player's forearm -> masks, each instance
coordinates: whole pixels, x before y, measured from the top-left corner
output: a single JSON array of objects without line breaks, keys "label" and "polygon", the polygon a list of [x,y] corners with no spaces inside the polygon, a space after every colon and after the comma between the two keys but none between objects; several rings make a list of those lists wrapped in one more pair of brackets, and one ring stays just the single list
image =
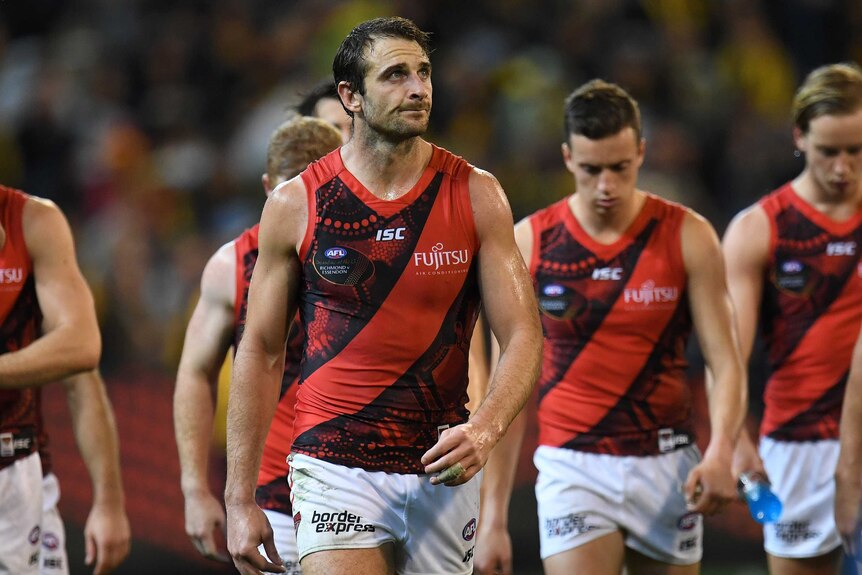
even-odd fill
[{"label": "player's forearm", "polygon": [[92,379],[85,384],[67,388],[70,407],[72,413],[73,429],[78,447],[89,473],[92,484],[94,505],[109,505],[122,507],[125,502],[120,470],[118,437],[115,422],[108,398],[100,379],[96,374],[84,374],[77,377]]},{"label": "player's forearm", "polygon": [[0,388],[17,389],[37,386],[58,381],[75,374],[97,368],[101,350],[101,341],[98,333],[77,333],[69,326],[52,331],[37,339],[29,345],[18,350],[0,355]]},{"label": "player's forearm", "polygon": [[714,371],[715,379],[709,387],[708,392],[711,438],[705,455],[716,455],[731,461],[747,412],[747,379],[740,363],[729,358],[726,364]]},{"label": "player's forearm", "polygon": [[246,350],[244,341],[236,358],[230,392],[227,421],[227,457],[228,465],[225,498],[226,504],[243,504],[253,501],[257,475],[259,470],[264,442],[277,404],[279,384],[283,370],[283,351],[280,360],[273,355],[264,353],[250,345]]},{"label": "player's forearm", "polygon": [[847,482],[862,483],[862,427],[859,414],[862,413],[862,374],[853,369],[848,384],[843,406],[840,430],[840,454],[835,474],[836,479]]},{"label": "player's forearm", "polygon": [[208,466],[215,407],[213,395],[207,375],[195,371],[185,370],[181,367],[178,373],[174,397],[174,424],[181,471],[181,486],[185,497],[201,491],[209,492],[208,475]]},{"label": "player's forearm", "polygon": [[512,422],[503,438],[496,444],[487,462],[481,488],[481,520],[484,524],[506,529],[508,524],[508,510],[512,492],[527,420],[525,410],[521,411]]},{"label": "player's forearm", "polygon": [[536,318],[535,324],[527,325],[515,332],[505,346],[501,345],[501,351],[499,360],[494,370],[487,396],[480,406],[472,422],[485,426],[493,435],[493,443],[496,444],[504,435],[508,427],[525,405],[531,394],[538,376],[541,362],[542,344],[541,329]]}]

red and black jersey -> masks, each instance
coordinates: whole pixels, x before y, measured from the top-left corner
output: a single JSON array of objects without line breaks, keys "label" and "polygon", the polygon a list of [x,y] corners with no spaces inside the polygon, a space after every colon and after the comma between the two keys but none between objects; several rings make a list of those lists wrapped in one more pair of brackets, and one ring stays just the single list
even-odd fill
[{"label": "red and black jersey", "polygon": [[680,234],[687,209],[649,194],[640,213],[619,240],[606,246],[595,241],[582,228],[564,199],[530,216],[534,248],[529,266],[539,301],[544,335],[543,365],[538,385],[539,444],[616,455],[651,455],[692,443],[691,392],[685,376],[685,347],[691,331],[691,317],[686,295],[687,275],[682,258]]},{"label": "red and black jersey", "polygon": [[833,221],[799,197],[789,183],[759,201],[770,222],[770,256],[766,273],[760,317],[771,373],[764,392],[765,411],[760,433],[779,440],[802,441],[837,437],[842,403],[853,349],[862,321],[862,271],[858,253],[862,245],[862,209],[844,222]]},{"label": "red and black jersey", "polygon": [[468,180],[472,167],[460,158],[435,146],[429,163],[415,186],[400,198],[388,202],[373,195],[344,166],[338,149],[311,165],[302,175],[308,194],[309,226],[299,254],[302,262],[300,317],[307,336],[297,400],[293,451],[346,466],[398,473],[423,473],[420,456],[437,442],[439,431],[466,421],[468,346],[479,308],[476,257],[479,246],[470,202]]},{"label": "red and black jersey", "polygon": [[[290,491],[286,479],[288,468],[286,460],[292,438],[298,375],[304,340],[303,332],[298,321],[293,321],[290,327],[286,350],[284,369],[278,404],[266,439],[255,494],[257,504],[262,508],[291,514]],[[249,285],[258,254],[258,224],[244,232],[234,240],[236,271],[234,349],[237,349],[244,330],[247,310]]]},{"label": "red and black jersey", "polygon": [[[42,317],[36,294],[34,278],[32,274],[32,261],[26,247],[22,223],[22,212],[28,196],[20,191],[0,186],[0,216],[5,239],[0,250],[0,322],[0,353],[14,352],[27,346],[39,336]],[[40,412],[40,387],[0,391],[0,469],[36,450],[38,437],[42,433]],[[25,449],[21,440],[15,445],[9,442],[14,441],[14,437],[30,438]],[[14,455],[3,456],[12,450]]]}]

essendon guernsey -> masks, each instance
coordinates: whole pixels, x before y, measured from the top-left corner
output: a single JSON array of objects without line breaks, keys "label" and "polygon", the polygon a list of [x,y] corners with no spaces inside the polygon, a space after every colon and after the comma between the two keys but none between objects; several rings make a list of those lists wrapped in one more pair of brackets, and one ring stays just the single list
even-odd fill
[{"label": "essendon guernsey", "polygon": [[420,456],[436,443],[440,431],[466,421],[468,348],[479,305],[476,266],[478,243],[469,197],[468,178],[472,167],[461,159],[435,146],[430,161],[416,185],[399,199],[388,201],[377,198],[344,168],[338,149],[311,165],[302,175],[308,194],[310,224],[299,255],[303,265],[299,315],[306,334],[297,401],[293,451],[346,466],[398,473],[423,473]]},{"label": "essendon guernsey", "polygon": [[672,450],[692,443],[690,390],[686,380],[684,351],[691,328],[680,236],[686,209],[648,194],[642,210],[620,239],[609,245],[598,244],[580,226],[565,199],[529,217],[534,239],[530,268],[539,302],[545,339],[542,370],[538,385],[539,444],[583,451],[621,455],[649,455]]},{"label": "essendon guernsey", "polygon": [[816,210],[797,195],[789,183],[760,201],[771,223],[770,257],[764,281],[761,321],[771,374],[765,389],[765,410],[760,433],[781,440],[802,441],[837,437],[842,401],[853,349],[862,321],[862,284],[859,251],[862,246],[862,211],[858,211],[848,220],[837,223]]},{"label": "essendon guernsey", "polygon": [[[295,414],[294,409],[300,360],[304,338],[298,321],[293,321],[290,328],[286,349],[284,369],[278,404],[265,442],[255,495],[257,504],[261,507],[291,515],[290,492],[286,477],[288,469],[286,458],[292,436]],[[234,350],[237,349],[244,330],[247,310],[249,285],[258,254],[258,224],[236,237],[234,244],[236,270]]]},{"label": "essendon guernsey", "polygon": [[[38,337],[41,321],[41,313],[36,295],[34,279],[32,275],[32,262],[26,248],[22,225],[22,211],[27,198],[26,194],[0,185],[0,216],[5,236],[0,253],[0,353],[13,352],[25,347]],[[0,469],[36,450],[37,446],[36,438],[40,435],[40,419],[38,406],[40,398],[40,389],[0,390]]]}]

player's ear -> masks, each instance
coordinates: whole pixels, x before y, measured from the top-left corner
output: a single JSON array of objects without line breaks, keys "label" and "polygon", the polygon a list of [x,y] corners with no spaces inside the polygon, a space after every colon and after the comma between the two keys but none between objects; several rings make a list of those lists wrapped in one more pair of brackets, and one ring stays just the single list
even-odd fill
[{"label": "player's ear", "polygon": [[337,86],[337,90],[343,106],[345,107],[347,111],[353,114],[361,111],[361,105],[362,95],[352,90],[350,82],[345,81],[340,81]]}]

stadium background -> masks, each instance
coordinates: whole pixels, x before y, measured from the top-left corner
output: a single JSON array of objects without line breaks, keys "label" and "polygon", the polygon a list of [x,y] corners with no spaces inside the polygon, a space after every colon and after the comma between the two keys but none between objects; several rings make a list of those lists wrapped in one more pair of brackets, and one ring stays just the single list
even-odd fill
[{"label": "stadium background", "polygon": [[[856,0],[584,0],[365,1],[303,0],[0,0],[0,182],[55,200],[71,219],[82,266],[96,296],[104,340],[102,367],[118,421],[123,473],[134,542],[131,556],[117,573],[230,573],[199,558],[184,533],[178,464],[171,415],[171,393],[184,329],[206,258],[219,246],[256,220],[263,202],[260,184],[268,135],[307,88],[330,73],[330,62],[340,39],[356,22],[379,15],[404,15],[433,33],[434,107],[429,138],[495,174],[506,189],[517,219],[566,194],[573,184],[560,159],[563,97],[582,81],[597,76],[622,84],[641,102],[648,151],[640,186],[696,208],[722,232],[732,214],[797,173],[803,162],[793,156],[788,108],[796,85],[812,67],[829,62],[862,59],[862,4]],[[68,523],[73,574],[84,573],[81,530],[90,504],[89,479],[74,445],[62,389],[46,389],[45,414],[53,438],[52,451],[64,494],[60,507]],[[764,573],[759,531],[741,505],[707,523],[704,573]],[[529,438],[518,474],[512,521],[518,573],[539,572]],[[698,352],[692,345],[692,386],[697,390],[700,443],[708,436]],[[218,490],[224,470],[215,437],[212,482]],[[761,408],[755,391],[750,424]]]}]

